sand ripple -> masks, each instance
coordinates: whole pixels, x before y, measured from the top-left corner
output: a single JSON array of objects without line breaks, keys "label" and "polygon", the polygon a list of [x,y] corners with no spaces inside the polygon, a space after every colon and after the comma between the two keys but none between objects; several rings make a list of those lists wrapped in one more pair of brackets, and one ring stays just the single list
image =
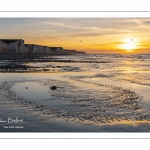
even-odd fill
[{"label": "sand ripple", "polygon": [[[43,115],[51,117],[55,119],[63,120],[73,122],[78,122],[84,124],[92,124],[100,126],[104,125],[125,124],[130,124],[135,125],[146,123],[150,124],[150,118],[149,111],[143,105],[144,102],[142,97],[133,91],[119,87],[107,85],[93,83],[91,82],[83,81],[81,77],[70,77],[71,80],[75,80],[81,84],[85,84],[87,86],[94,86],[97,88],[91,88],[91,90],[77,87],[68,82],[64,82],[56,80],[36,80],[12,82],[3,82],[0,87],[0,91],[7,100],[13,102],[17,104],[21,107],[27,107],[30,109],[34,110],[35,114],[37,112]],[[53,85],[57,85],[58,89],[53,91],[54,90],[49,90],[49,98],[43,99],[37,101],[33,101],[24,97],[18,96],[16,91],[12,91],[12,87],[16,84],[21,82],[34,82],[38,83],[42,86],[46,86],[50,87]]]}]

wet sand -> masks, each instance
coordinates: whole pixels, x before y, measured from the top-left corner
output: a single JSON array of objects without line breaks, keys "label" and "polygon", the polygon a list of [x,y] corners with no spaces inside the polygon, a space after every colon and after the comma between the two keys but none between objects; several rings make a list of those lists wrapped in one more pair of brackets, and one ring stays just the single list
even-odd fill
[{"label": "wet sand", "polygon": [[[3,54],[0,58],[0,105],[0,131],[3,132],[149,132],[150,128],[150,101],[149,97],[150,85],[150,69],[149,65],[150,61],[150,55],[59,55],[51,56],[43,55]],[[58,89],[51,89],[52,86],[56,86]],[[13,121],[11,123],[7,121],[9,120]],[[17,118],[20,122],[16,122]]]},{"label": "wet sand", "polygon": [[[133,132],[146,132],[150,130],[149,125],[150,121],[149,110],[149,105],[149,101],[144,100],[141,93],[133,89],[129,89],[123,82],[119,82],[118,84],[114,81],[103,79],[105,80],[95,79],[88,79],[87,72],[66,72],[64,73],[0,73],[0,90],[1,94],[0,103],[1,103],[0,108],[1,119],[5,120],[9,117],[14,118],[18,117],[19,119],[23,118],[23,123],[19,124],[14,123],[10,124],[5,124],[5,126],[21,126],[24,128],[4,128],[4,124],[1,123],[0,128],[0,132]],[[49,88],[55,84],[59,89],[53,91]],[[92,76],[94,73],[88,73],[88,76]],[[119,84],[123,84],[125,86],[119,86]],[[127,84],[129,86],[131,85]]]}]

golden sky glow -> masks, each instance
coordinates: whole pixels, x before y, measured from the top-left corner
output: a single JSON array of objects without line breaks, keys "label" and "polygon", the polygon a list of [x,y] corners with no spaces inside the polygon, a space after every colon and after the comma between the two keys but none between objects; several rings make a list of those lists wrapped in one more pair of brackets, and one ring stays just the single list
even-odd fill
[{"label": "golden sky glow", "polygon": [[139,48],[138,43],[140,42],[136,39],[132,38],[126,38],[128,39],[123,39],[123,41],[121,45],[120,43],[120,48],[126,50],[128,52],[133,52],[134,50]]},{"label": "golden sky glow", "polygon": [[31,44],[31,43],[35,44],[51,46],[60,46],[67,49],[73,49],[85,51],[88,53],[146,53],[150,53],[150,40],[149,36],[150,32],[150,18],[41,18],[35,19],[37,18],[0,18],[0,39],[11,39],[15,38],[20,39],[20,38],[25,40],[25,43]]}]

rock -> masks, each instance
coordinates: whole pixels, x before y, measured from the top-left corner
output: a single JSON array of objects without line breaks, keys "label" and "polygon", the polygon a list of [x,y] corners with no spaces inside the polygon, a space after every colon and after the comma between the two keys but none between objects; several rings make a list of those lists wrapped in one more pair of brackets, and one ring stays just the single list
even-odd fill
[{"label": "rock", "polygon": [[49,87],[53,90],[56,90],[58,88],[55,86]]}]

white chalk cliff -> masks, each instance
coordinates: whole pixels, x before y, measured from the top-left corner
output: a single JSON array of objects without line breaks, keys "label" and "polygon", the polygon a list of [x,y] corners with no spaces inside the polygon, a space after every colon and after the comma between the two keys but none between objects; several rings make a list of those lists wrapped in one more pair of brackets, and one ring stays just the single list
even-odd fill
[{"label": "white chalk cliff", "polygon": [[63,54],[70,53],[72,54],[81,53],[85,54],[85,52],[78,51],[74,50],[68,50],[64,49],[61,47],[51,47],[38,45],[32,44],[24,44],[24,40],[20,39],[14,39],[16,40],[8,39],[3,39],[1,40],[0,38],[0,52],[4,53],[7,52],[25,53],[38,53],[45,54],[43,53],[48,54]]}]

